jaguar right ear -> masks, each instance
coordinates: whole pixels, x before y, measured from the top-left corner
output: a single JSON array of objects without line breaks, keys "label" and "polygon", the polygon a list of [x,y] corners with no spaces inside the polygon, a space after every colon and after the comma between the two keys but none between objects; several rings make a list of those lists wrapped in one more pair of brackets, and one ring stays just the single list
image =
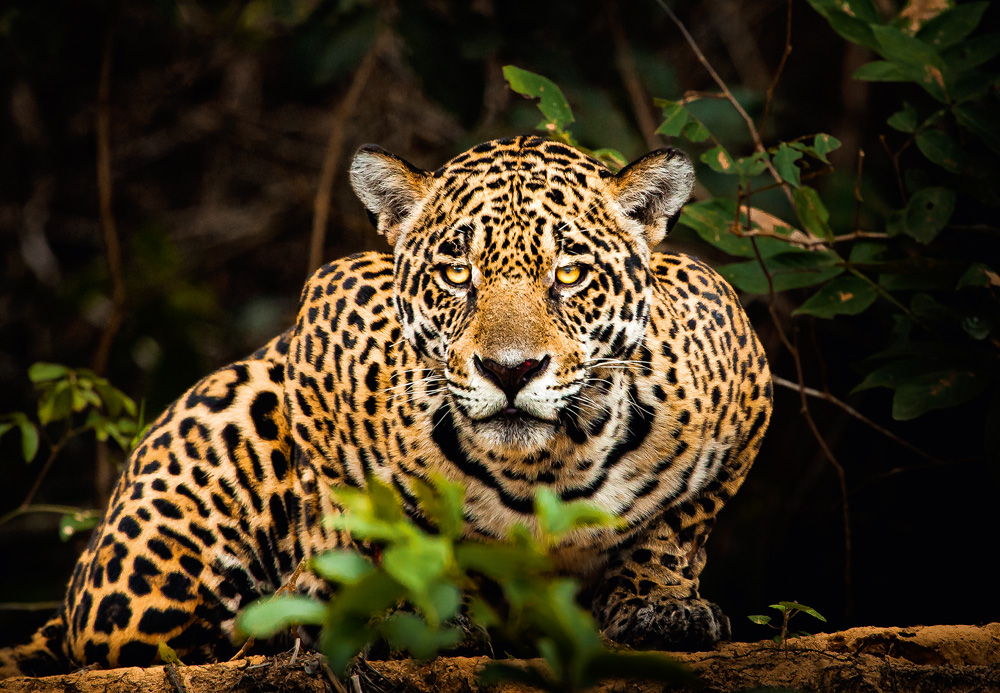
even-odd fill
[{"label": "jaguar right ear", "polygon": [[355,193],[364,205],[378,231],[385,236],[390,245],[394,246],[399,235],[400,225],[415,209],[428,190],[429,174],[406,161],[373,144],[366,144],[361,147],[355,155],[350,168],[350,180]]}]

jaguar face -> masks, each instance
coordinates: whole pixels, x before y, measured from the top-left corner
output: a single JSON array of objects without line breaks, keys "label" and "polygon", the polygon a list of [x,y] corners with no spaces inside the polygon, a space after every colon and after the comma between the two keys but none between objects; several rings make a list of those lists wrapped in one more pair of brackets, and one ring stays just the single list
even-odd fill
[{"label": "jaguar face", "polygon": [[352,167],[352,184],[395,248],[395,304],[405,338],[440,373],[454,414],[483,447],[501,452],[538,450],[548,445],[574,417],[601,415],[601,390],[610,384],[602,375],[626,359],[643,338],[649,315],[653,279],[649,270],[649,253],[688,196],[692,182],[690,162],[681,154],[665,149],[646,156],[616,176],[594,160],[569,147],[537,138],[515,138],[480,145],[432,173],[423,172],[380,150],[362,147]]}]

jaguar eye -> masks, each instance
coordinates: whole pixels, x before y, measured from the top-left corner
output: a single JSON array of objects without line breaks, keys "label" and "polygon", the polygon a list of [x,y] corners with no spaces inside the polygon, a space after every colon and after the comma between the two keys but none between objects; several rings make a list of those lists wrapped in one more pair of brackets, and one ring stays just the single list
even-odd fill
[{"label": "jaguar eye", "polygon": [[572,264],[557,268],[555,275],[556,281],[563,285],[572,285],[580,281],[583,275],[583,268],[577,264]]},{"label": "jaguar eye", "polygon": [[443,275],[446,281],[453,285],[460,286],[465,284],[469,281],[470,275],[470,271],[468,265],[454,264],[443,267]]}]

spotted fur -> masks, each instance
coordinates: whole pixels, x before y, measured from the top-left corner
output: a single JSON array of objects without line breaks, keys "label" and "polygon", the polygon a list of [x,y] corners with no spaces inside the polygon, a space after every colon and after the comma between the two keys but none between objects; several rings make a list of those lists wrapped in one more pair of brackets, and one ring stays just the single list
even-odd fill
[{"label": "spotted fur", "polygon": [[[242,606],[288,582],[302,560],[350,541],[319,521],[337,511],[327,490],[330,485],[359,486],[375,474],[412,501],[412,480],[435,472],[466,484],[467,535],[495,539],[530,517],[534,490],[546,485],[566,500],[585,499],[623,519],[624,529],[579,531],[557,549],[558,566],[588,584],[596,617],[607,636],[626,644],[662,647],[707,647],[730,633],[725,615],[698,595],[698,576],[705,562],[705,542],[717,511],[740,487],[766,430],[771,406],[770,376],[763,351],[730,287],[711,269],[689,256],[651,252],[691,192],[692,168],[684,154],[667,149],[651,153],[616,175],[571,147],[534,137],[518,137],[479,145],[434,172],[422,171],[373,146],[362,147],[352,164],[352,184],[395,254],[359,254],[325,265],[305,285],[296,325],[253,355],[207,376],[166,410],[133,452],[100,526],[73,572],[64,606],[28,645],[0,653],[4,673],[42,674],[80,665],[149,665],[162,639],[189,662],[230,656],[234,617]],[[329,586],[305,572],[293,586],[302,592],[327,596]]]}]

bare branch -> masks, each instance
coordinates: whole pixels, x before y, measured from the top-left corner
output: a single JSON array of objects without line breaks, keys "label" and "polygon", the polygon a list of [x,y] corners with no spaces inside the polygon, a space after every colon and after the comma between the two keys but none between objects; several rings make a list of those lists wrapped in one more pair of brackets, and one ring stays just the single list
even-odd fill
[{"label": "bare branch", "polygon": [[929,454],[873,421],[857,410],[830,393],[806,386],[772,374],[772,380],[775,384],[801,393],[808,396],[826,401],[836,406],[848,414],[910,451],[936,465],[950,464]]},{"label": "bare branch", "polygon": [[97,150],[96,169],[101,228],[105,245],[107,263],[112,286],[112,308],[104,325],[98,347],[92,359],[91,369],[100,375],[106,371],[111,346],[123,320],[125,297],[125,288],[119,239],[112,207],[112,185],[110,145],[110,80],[112,60],[113,33],[109,25],[106,33],[101,64],[96,115],[96,128]]},{"label": "bare branch", "polygon": [[649,98],[642,87],[621,20],[617,2],[610,2],[607,7],[608,26],[614,46],[616,66],[627,94],[641,134],[650,150],[662,146],[656,132],[658,127],[649,107]]},{"label": "bare branch", "polygon": [[[683,23],[663,0],[655,0],[676,25],[699,60],[744,121],[755,144],[755,151],[760,152],[767,152],[758,130],[753,120],[734,96],[725,83],[708,61]],[[765,162],[767,169],[772,176],[781,186],[790,204],[794,207],[794,200],[788,183],[782,179],[767,156]]]},{"label": "bare branch", "polygon": [[786,34],[785,43],[781,59],[766,93],[765,101],[759,129],[764,132],[773,97],[776,88],[789,56],[792,51],[791,41],[792,27],[792,0],[787,0],[786,25]]},{"label": "bare branch", "polygon": [[387,35],[388,29],[382,27],[376,35],[355,74],[347,92],[336,108],[332,120],[328,141],[314,203],[314,214],[307,271],[310,274],[321,266],[326,230],[329,215],[331,195],[337,172],[337,166],[342,156],[346,126],[356,108],[361,95],[368,82]]}]

